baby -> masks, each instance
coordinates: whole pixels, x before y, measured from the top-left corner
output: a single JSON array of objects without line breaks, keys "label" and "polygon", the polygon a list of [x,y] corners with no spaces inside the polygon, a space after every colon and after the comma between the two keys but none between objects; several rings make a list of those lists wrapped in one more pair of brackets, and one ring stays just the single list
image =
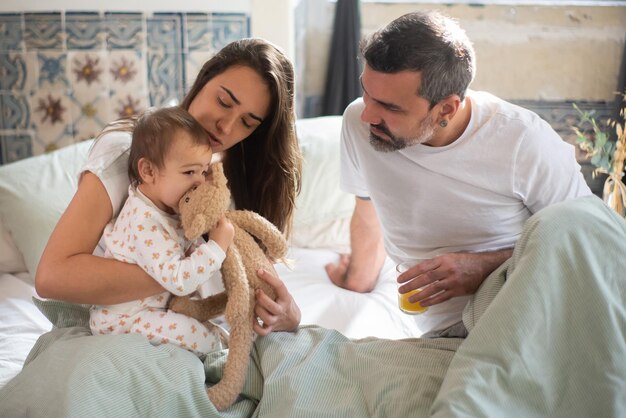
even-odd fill
[{"label": "baby", "polygon": [[234,236],[233,225],[224,217],[210,233],[210,240],[206,243],[201,237],[194,243],[185,239],[178,213],[178,202],[186,192],[204,182],[212,159],[212,154],[207,133],[189,113],[181,108],[173,107],[145,113],[137,121],[133,133],[129,162],[129,195],[117,218],[107,225],[103,234],[107,250],[104,256],[138,265],[166,289],[162,294],[121,304],[91,307],[90,326],[93,334],[111,334],[138,333],[144,335],[154,344],[172,343],[200,355],[222,348],[226,332],[214,324],[200,322],[192,318],[167,310],[170,295],[188,295],[200,289],[203,297],[224,291],[220,276],[213,274],[219,270]]}]

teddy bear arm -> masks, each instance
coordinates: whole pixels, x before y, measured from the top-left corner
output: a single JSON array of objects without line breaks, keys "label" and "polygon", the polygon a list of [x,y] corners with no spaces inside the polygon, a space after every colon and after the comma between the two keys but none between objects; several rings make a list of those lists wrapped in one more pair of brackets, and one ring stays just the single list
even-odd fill
[{"label": "teddy bear arm", "polygon": [[254,212],[244,210],[230,211],[227,216],[231,221],[250,234],[255,237],[265,246],[267,256],[275,260],[285,257],[287,253],[288,249],[287,243],[283,235],[273,224],[263,217]]},{"label": "teddy bear arm", "polygon": [[223,292],[218,294],[210,296],[201,300],[196,300],[192,299],[188,296],[174,296],[169,303],[169,308],[173,311],[196,319],[201,322],[204,322],[220,315],[224,313],[228,298],[227,293]]}]

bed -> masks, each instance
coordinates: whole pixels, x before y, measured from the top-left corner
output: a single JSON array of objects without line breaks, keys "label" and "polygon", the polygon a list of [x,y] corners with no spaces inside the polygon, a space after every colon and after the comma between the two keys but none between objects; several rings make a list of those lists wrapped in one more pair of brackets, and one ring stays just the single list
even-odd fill
[{"label": "bed", "polygon": [[[515,416],[626,416],[626,261],[626,224],[595,198],[582,199],[564,222],[592,222],[597,234],[585,238],[587,246],[574,248],[572,235],[542,238],[538,232],[519,244],[512,259],[491,275],[470,302],[462,318],[470,331],[468,339],[422,339],[414,320],[397,309],[392,264],[387,260],[376,289],[363,295],[334,287],[325,276],[324,265],[337,259],[337,253],[347,249],[349,220],[354,199],[338,190],[340,117],[325,117],[297,121],[298,133],[305,158],[303,189],[298,201],[289,255],[293,266],[278,266],[278,271],[302,310],[302,327],[295,333],[276,333],[256,340],[244,390],[236,403],[222,414],[216,411],[204,393],[204,385],[219,381],[226,352],[210,354],[203,363],[186,351],[167,345],[154,347],[138,336],[91,336],[86,325],[86,307],[36,299],[32,280],[39,256],[54,225],[76,186],[76,175],[90,145],[88,141],[0,168],[0,416],[164,416],[296,417]],[[527,230],[541,230],[541,224],[528,223]],[[553,274],[568,265],[568,274]],[[547,257],[557,246],[559,257]]]}]

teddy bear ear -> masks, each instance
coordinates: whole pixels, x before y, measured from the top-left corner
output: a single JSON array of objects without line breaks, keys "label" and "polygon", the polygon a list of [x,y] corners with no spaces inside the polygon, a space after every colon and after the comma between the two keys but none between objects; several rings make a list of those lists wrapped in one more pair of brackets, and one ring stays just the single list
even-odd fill
[{"label": "teddy bear ear", "polygon": [[212,165],[212,176],[214,184],[223,184],[225,185],[227,183],[226,178],[224,174],[223,168],[223,164],[220,162],[217,163]]}]

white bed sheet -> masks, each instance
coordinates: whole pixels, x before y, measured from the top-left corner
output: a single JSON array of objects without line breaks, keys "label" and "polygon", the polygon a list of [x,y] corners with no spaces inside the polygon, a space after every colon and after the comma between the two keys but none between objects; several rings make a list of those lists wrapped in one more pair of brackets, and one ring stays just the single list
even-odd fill
[{"label": "white bed sheet", "polygon": [[338,254],[330,250],[292,248],[288,256],[293,262],[293,271],[282,265],[277,265],[277,271],[296,301],[302,312],[302,324],[313,324],[338,331],[350,338],[362,338],[373,336],[380,338],[397,339],[416,337],[422,334],[417,326],[413,316],[402,313],[397,306],[397,286],[395,282],[394,266],[388,258],[382,270],[381,278],[373,292],[363,294],[342,289],[331,283],[324,269],[325,264],[338,261]]},{"label": "white bed sheet", "polygon": [[[398,339],[418,336],[420,333],[412,317],[404,314],[397,308],[396,287],[391,271],[393,267],[389,261],[385,264],[383,277],[374,290],[366,294],[355,293],[334,286],[328,278],[323,265],[337,260],[337,253],[328,250],[292,248],[288,256],[293,262],[291,269],[283,265],[277,266],[277,270],[302,311],[302,325],[313,324],[336,330],[351,338],[362,338],[370,336],[392,339]],[[32,297],[36,295],[34,288],[30,285],[27,272],[18,275],[4,274],[0,276],[0,387],[4,386],[9,380],[19,372],[29,352],[39,336],[50,330],[51,324],[32,303]]]},{"label": "white bed sheet", "polygon": [[39,336],[51,329],[51,324],[39,311],[33,304],[31,298],[36,295],[34,288],[28,284],[28,273],[18,273],[17,275],[7,274],[0,275],[0,387],[4,386],[8,381],[20,371],[29,352]]}]

